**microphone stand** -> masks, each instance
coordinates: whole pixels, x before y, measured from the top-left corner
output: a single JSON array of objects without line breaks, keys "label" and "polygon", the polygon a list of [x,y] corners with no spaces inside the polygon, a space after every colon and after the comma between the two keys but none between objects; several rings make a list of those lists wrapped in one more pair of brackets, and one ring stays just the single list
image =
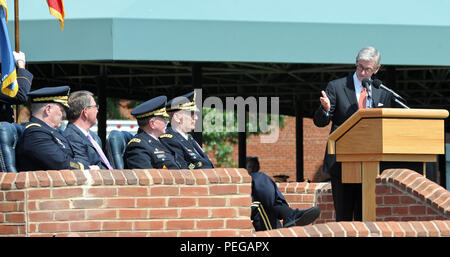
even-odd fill
[{"label": "microphone stand", "polygon": [[396,102],[402,106],[403,107],[407,109],[410,109],[408,106],[399,100],[397,100],[399,99],[394,96],[395,102]]}]

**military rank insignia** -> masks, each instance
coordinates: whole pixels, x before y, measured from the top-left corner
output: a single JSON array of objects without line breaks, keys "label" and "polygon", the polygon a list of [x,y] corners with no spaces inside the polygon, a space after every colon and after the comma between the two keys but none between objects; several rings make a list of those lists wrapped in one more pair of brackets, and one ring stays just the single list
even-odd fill
[{"label": "military rank insignia", "polygon": [[195,168],[195,164],[191,163],[190,163],[188,167],[191,171],[192,170]]},{"label": "military rank insignia", "polygon": [[127,145],[129,145],[129,144],[134,142],[139,143],[141,142],[141,139],[137,138],[134,138],[130,140]]}]

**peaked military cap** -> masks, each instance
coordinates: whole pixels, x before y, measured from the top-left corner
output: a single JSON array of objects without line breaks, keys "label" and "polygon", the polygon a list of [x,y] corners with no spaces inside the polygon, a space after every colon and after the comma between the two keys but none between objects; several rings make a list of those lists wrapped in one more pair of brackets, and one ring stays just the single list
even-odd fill
[{"label": "peaked military cap", "polygon": [[69,107],[68,102],[68,98],[70,91],[70,87],[66,85],[67,86],[50,87],[46,87],[36,90],[29,92],[28,95],[30,99],[31,103],[57,103],[61,104],[66,107]]},{"label": "peaked military cap", "polygon": [[153,98],[139,105],[132,110],[131,114],[137,118],[138,119],[154,116],[160,116],[169,117],[169,116],[166,111],[166,105],[167,97],[165,96],[159,96],[154,98]]},{"label": "peaked military cap", "polygon": [[181,96],[179,96],[167,102],[166,107],[167,112],[173,112],[181,110],[198,111],[200,111],[199,110],[195,104],[196,95],[195,90],[191,92]]}]

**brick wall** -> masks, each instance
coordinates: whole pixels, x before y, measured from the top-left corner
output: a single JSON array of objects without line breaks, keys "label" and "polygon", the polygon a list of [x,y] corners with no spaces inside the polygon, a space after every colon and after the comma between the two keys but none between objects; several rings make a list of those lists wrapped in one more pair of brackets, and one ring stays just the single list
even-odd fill
[{"label": "brick wall", "polygon": [[[81,171],[77,170],[45,171],[14,173],[0,173],[0,236],[195,236],[200,237],[223,236],[268,236],[263,232],[254,233],[249,217],[250,209],[251,178],[244,169],[226,169],[209,170],[123,170]],[[311,226],[282,229],[270,232],[270,235],[319,236],[450,236],[450,192],[413,171],[407,170],[386,170],[377,179],[377,222],[334,222],[334,212],[330,183],[279,183],[280,190],[286,197],[292,207],[304,209],[316,205],[323,209],[320,218]]]},{"label": "brick wall", "polygon": [[[264,143],[260,143],[260,136],[252,136],[248,139],[247,146],[247,156],[258,156],[260,161],[261,169],[271,177],[278,175],[289,175],[288,181],[296,181],[296,124],[295,117],[289,116],[285,116],[285,126],[279,133],[279,138],[277,142],[272,144]],[[304,179],[313,182],[321,182],[328,178],[327,174],[322,173],[322,168],[327,138],[331,128],[331,125],[323,128],[319,128],[315,126],[311,118],[303,118],[304,175]],[[238,145],[234,146],[232,158],[237,164],[238,161]]]}]

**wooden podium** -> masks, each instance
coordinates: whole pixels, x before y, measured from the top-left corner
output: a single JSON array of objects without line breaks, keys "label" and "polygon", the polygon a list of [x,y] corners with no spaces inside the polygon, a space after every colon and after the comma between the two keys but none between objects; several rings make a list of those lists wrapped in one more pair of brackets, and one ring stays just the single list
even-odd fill
[{"label": "wooden podium", "polygon": [[335,160],[342,163],[342,183],[362,183],[362,208],[363,221],[376,221],[376,197],[375,193],[376,183],[376,178],[379,174],[380,162],[437,162],[437,154],[444,154],[445,150],[444,135],[444,119],[449,116],[449,111],[442,109],[409,109],[387,108],[377,108],[373,109],[362,109],[355,113],[331,134],[328,139],[328,153],[337,155]]}]

